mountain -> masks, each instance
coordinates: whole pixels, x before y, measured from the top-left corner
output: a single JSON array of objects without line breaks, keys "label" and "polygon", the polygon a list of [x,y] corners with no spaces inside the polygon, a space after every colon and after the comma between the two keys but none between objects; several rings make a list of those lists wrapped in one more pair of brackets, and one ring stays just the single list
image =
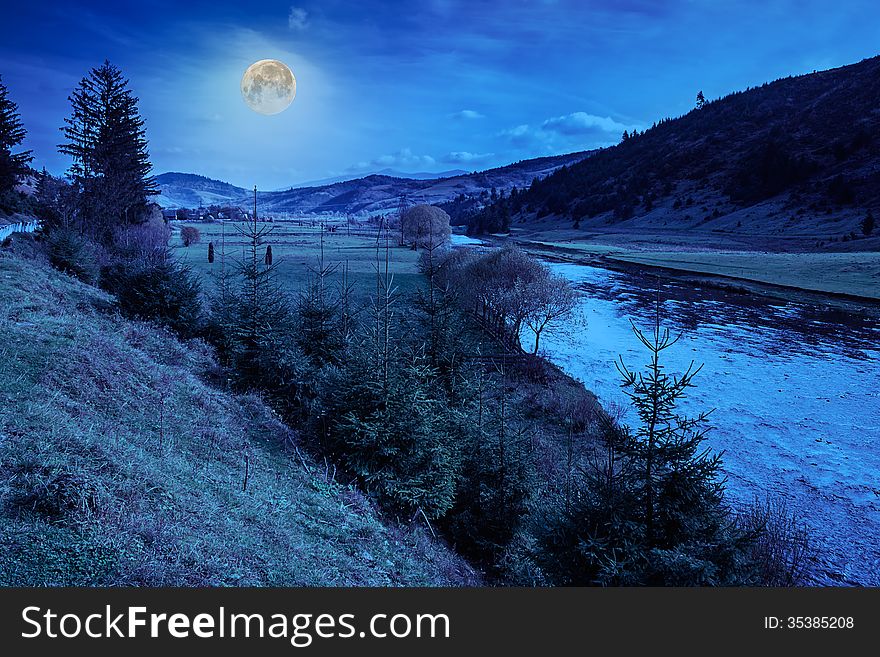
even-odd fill
[{"label": "mountain", "polygon": [[[470,197],[477,197],[494,187],[500,190],[528,186],[534,178],[545,177],[562,166],[571,164],[589,156],[591,152],[580,152],[569,154],[533,159],[481,172],[467,173],[447,172],[457,174],[438,178],[419,178],[382,174],[372,174],[364,177],[319,185],[293,188],[281,191],[258,192],[258,208],[264,212],[284,214],[337,213],[348,214],[373,214],[397,209],[401,195],[406,195],[409,203],[423,203],[440,204],[451,201],[461,194]],[[229,204],[250,207],[252,191],[194,174],[164,173],[155,177],[162,193],[156,200],[161,206],[171,208]],[[408,176],[428,176],[434,174],[408,174]]]},{"label": "mountain", "polygon": [[194,174],[173,172],[167,172],[155,177],[161,193],[155,200],[160,206],[168,208],[189,208],[214,205],[236,204],[247,196],[248,190],[217,180]]},{"label": "mountain", "polygon": [[677,119],[664,119],[645,131],[553,173],[510,200],[502,200],[471,218],[471,232],[494,232],[504,219],[523,232],[565,231],[568,237],[591,232],[662,235],[678,231],[693,235],[726,233],[774,242],[795,236],[816,245],[857,241],[867,246],[877,239],[864,240],[861,228],[866,215],[880,215],[880,57],[840,68],[777,80],[710,102]]},{"label": "mountain", "polygon": [[[460,170],[452,170],[440,172],[401,172],[388,168],[368,173],[360,174],[361,178],[370,175],[382,175],[391,177],[412,179],[419,180],[428,180],[451,177],[466,174],[468,171]],[[352,174],[336,176],[300,183],[286,187],[276,191],[286,191],[299,188],[323,186],[329,185],[340,182],[344,182],[352,179]]]}]

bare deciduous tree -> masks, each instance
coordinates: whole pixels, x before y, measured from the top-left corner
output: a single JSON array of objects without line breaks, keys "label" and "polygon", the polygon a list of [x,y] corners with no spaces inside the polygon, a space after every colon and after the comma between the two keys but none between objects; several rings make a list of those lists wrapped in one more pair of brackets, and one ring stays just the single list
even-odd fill
[{"label": "bare deciduous tree", "polygon": [[577,304],[577,294],[569,283],[564,279],[555,275],[549,274],[530,284],[527,298],[531,307],[525,317],[525,325],[536,334],[532,354],[538,354],[540,338],[544,330],[566,320],[570,317]]}]

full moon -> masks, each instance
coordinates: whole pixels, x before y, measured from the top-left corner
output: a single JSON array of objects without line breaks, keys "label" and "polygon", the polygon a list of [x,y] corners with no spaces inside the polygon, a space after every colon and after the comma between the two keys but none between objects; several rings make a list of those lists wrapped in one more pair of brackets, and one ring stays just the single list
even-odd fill
[{"label": "full moon", "polygon": [[253,111],[265,115],[273,115],[284,111],[292,102],[296,94],[296,80],[290,68],[282,62],[274,59],[265,59],[256,62],[247,68],[241,80],[241,91],[244,101]]}]

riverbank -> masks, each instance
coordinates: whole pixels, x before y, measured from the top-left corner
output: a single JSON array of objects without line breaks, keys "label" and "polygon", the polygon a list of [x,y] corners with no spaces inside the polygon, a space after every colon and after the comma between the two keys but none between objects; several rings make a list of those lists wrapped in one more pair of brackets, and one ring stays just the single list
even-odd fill
[{"label": "riverbank", "polygon": [[[855,309],[880,316],[880,252],[844,253],[787,253],[688,251],[639,251],[595,243],[554,243],[514,238],[518,245],[531,254],[551,261],[599,267],[629,273],[652,272],[665,278],[733,292],[745,293],[792,302],[826,304],[849,310]],[[495,244],[506,238],[489,238]]]}]

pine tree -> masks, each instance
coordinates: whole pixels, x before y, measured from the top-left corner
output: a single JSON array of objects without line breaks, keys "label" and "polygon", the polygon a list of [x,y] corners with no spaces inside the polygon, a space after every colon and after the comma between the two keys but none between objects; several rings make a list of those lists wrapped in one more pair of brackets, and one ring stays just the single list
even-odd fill
[{"label": "pine tree", "polygon": [[234,226],[247,245],[241,259],[235,261],[235,271],[232,275],[221,269],[211,303],[209,334],[220,352],[221,359],[233,369],[238,388],[268,391],[285,404],[297,404],[298,372],[301,358],[291,337],[292,318],[289,301],[277,280],[277,262],[266,266],[261,255],[261,244],[274,228],[268,224],[259,225],[256,218],[252,217],[242,226]]},{"label": "pine tree", "polygon": [[322,222],[320,236],[320,249],[317,267],[311,270],[311,278],[297,301],[296,307],[299,324],[296,337],[297,343],[304,354],[312,359],[313,364],[317,369],[326,363],[339,362],[343,356],[346,329],[343,325],[342,296],[334,294],[328,285],[328,279],[337,271],[336,264],[326,265],[324,255],[324,226]]},{"label": "pine tree", "polygon": [[28,171],[28,164],[32,159],[30,150],[13,153],[13,149],[20,145],[26,136],[26,131],[22,125],[17,105],[9,99],[7,89],[0,78],[0,195],[13,189],[21,176],[25,175]]},{"label": "pine tree", "polygon": [[752,577],[746,553],[748,538],[737,529],[724,503],[719,458],[704,447],[708,412],[689,418],[677,413],[677,403],[686,395],[700,369],[692,364],[679,376],[666,374],[661,356],[679,340],[660,326],[659,293],[653,331],[646,333],[633,326],[634,334],[651,356],[644,372],[630,371],[622,361],[618,364],[624,389],[637,413],[638,423],[634,430],[605,420],[605,454],[587,471],[571,506],[560,503],[551,510],[538,539],[536,559],[549,581],[555,584],[573,585],[726,585],[748,583]]},{"label": "pine tree", "polygon": [[71,112],[62,130],[67,141],[59,147],[60,152],[72,156],[73,162],[69,174],[80,195],[79,211],[82,228],[102,240],[109,240],[115,227],[124,224],[138,223],[139,213],[150,195],[158,193],[155,182],[149,174],[151,170],[143,121],[137,109],[138,98],[133,95],[119,68],[106,61],[99,67],[92,69],[70,96]]},{"label": "pine tree", "polygon": [[35,192],[34,196],[37,204],[37,211],[41,221],[41,226],[43,230],[50,233],[58,228],[69,228],[71,223],[75,205],[75,192],[69,184],[62,179],[53,177],[44,169],[37,175]]},{"label": "pine tree", "polygon": [[706,106],[707,102],[704,95],[701,89],[696,96],[696,109],[702,109]]},{"label": "pine tree", "polygon": [[464,407],[466,422],[456,438],[463,448],[461,477],[456,502],[446,521],[449,532],[461,551],[478,561],[493,573],[499,572],[504,554],[527,512],[530,495],[536,484],[530,435],[508,396],[509,392],[505,383],[505,369],[502,362],[494,378],[480,368],[470,379],[472,396]]},{"label": "pine tree", "polygon": [[866,236],[870,236],[874,229],[875,225],[875,221],[871,210],[868,210],[866,214],[861,223],[861,227],[862,233]]}]

